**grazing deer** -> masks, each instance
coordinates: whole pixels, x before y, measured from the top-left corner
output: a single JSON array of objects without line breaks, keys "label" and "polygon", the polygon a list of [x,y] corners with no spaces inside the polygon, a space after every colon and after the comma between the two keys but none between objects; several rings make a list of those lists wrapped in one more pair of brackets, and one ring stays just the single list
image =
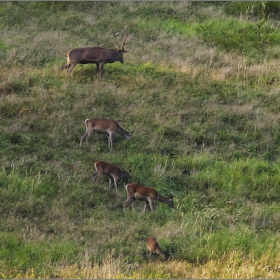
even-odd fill
[{"label": "grazing deer", "polygon": [[117,184],[120,179],[121,179],[125,182],[127,182],[131,170],[128,172],[123,169],[121,170],[119,167],[104,161],[98,161],[94,163],[94,166],[97,172],[94,176],[94,180],[97,185],[98,183],[98,181],[101,175],[103,174],[108,176],[109,178],[109,189],[111,186],[113,180],[116,189],[116,193],[118,192],[117,189]]},{"label": "grazing deer", "polygon": [[158,243],[154,237],[149,237],[147,240],[147,244],[146,242],[148,253],[148,258],[150,261],[151,254],[154,253],[159,254],[165,262],[168,258],[168,254],[163,252],[160,248]]},{"label": "grazing deer", "polygon": [[174,208],[173,199],[172,193],[169,198],[166,198],[162,196],[153,188],[146,187],[136,183],[130,183],[125,186],[125,187],[127,194],[127,198],[123,204],[123,209],[125,209],[126,203],[130,201],[132,203],[130,204],[132,209],[134,208],[134,203],[136,199],[142,201],[146,201],[145,205],[143,209],[143,213],[144,213],[148,204],[150,205],[150,208],[152,212],[154,208],[153,204],[155,200],[161,202],[168,204],[171,208]]},{"label": "grazing deer", "polygon": [[113,149],[113,135],[115,134],[119,134],[127,139],[130,139],[132,135],[132,131],[131,134],[122,128],[120,126],[117,122],[111,119],[93,118],[89,118],[85,120],[86,131],[85,134],[81,137],[80,146],[81,147],[83,139],[86,137],[86,143],[88,146],[88,140],[93,130],[100,134],[108,134],[108,142],[109,148]]},{"label": "grazing deer", "polygon": [[105,63],[113,63],[117,61],[124,64],[123,54],[129,51],[124,49],[125,43],[129,36],[129,32],[127,32],[125,37],[120,48],[116,43],[115,38],[120,34],[117,32],[113,32],[113,41],[117,49],[108,49],[100,47],[94,47],[76,48],[68,51],[66,55],[67,59],[67,63],[61,67],[61,70],[67,69],[69,75],[77,64],[85,64],[92,63],[96,64],[96,70],[100,72],[100,77],[102,77],[104,70],[103,68]]}]

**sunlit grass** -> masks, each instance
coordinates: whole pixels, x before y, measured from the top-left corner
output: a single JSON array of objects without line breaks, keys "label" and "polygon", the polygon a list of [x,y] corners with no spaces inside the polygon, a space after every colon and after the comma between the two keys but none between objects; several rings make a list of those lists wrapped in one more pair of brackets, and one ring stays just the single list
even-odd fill
[{"label": "sunlit grass", "polygon": [[[278,39],[274,26],[278,23],[272,18],[267,17],[258,30],[259,18],[242,15],[232,2],[230,16],[226,14],[226,3],[172,2],[153,3],[43,2],[3,2],[0,6],[0,23],[4,30],[0,42],[0,58],[3,62],[0,71],[0,122],[1,160],[0,181],[1,221],[0,278],[83,278],[124,279],[155,278],[279,278],[278,227],[280,217],[278,204],[279,166],[279,94]],[[122,181],[119,185],[119,197],[108,186],[108,177],[102,175],[98,186],[93,182],[94,164],[98,160],[105,160],[131,171],[130,182],[136,182],[154,188],[163,196],[174,195],[175,210],[162,203],[156,203],[155,211],[142,213],[143,202],[136,202],[135,211],[122,209],[126,194]],[[124,33],[125,25],[130,32],[129,52],[125,54],[125,63],[106,64],[104,77],[100,79],[94,65],[77,65],[71,75],[59,70],[66,61],[65,54],[70,48],[95,45],[113,48],[112,30]],[[116,134],[113,150],[108,149],[107,136],[92,132],[88,146],[79,147],[80,136],[85,132],[84,120],[90,117],[114,118],[128,131],[133,131],[133,136],[129,141]],[[162,248],[170,254],[170,260],[164,263],[155,256],[150,263],[147,259],[145,242],[148,236],[156,236]]]}]

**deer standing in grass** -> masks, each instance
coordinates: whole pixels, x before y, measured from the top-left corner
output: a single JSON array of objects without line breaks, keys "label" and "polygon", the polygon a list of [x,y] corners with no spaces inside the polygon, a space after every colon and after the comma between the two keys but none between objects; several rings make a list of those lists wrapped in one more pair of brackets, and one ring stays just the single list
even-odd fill
[{"label": "deer standing in grass", "polygon": [[61,67],[61,70],[67,69],[69,75],[77,64],[85,64],[92,63],[96,64],[96,69],[100,74],[101,78],[105,70],[103,68],[105,63],[113,63],[117,61],[124,64],[123,54],[129,51],[124,49],[124,47],[129,36],[129,32],[127,32],[125,37],[120,48],[116,43],[115,39],[119,34],[119,32],[113,32],[113,41],[117,49],[108,49],[100,47],[92,47],[76,48],[68,51],[66,55],[67,59],[67,63]]},{"label": "deer standing in grass", "polygon": [[86,136],[86,143],[88,146],[88,140],[93,130],[100,134],[108,134],[108,142],[109,148],[113,149],[113,136],[114,134],[118,134],[126,138],[126,139],[130,139],[132,135],[132,132],[130,133],[125,130],[115,121],[111,119],[93,118],[89,118],[85,120],[86,131],[84,135],[82,135],[80,143],[80,148],[83,140]]},{"label": "deer standing in grass", "polygon": [[149,237],[146,242],[148,253],[148,259],[149,261],[152,254],[153,253],[159,254],[165,262],[168,258],[168,254],[164,253],[159,246],[159,245],[155,238],[153,237]]},{"label": "deer standing in grass", "polygon": [[109,189],[111,186],[113,181],[116,189],[116,193],[118,193],[117,185],[119,180],[121,179],[125,182],[129,181],[128,180],[129,174],[131,171],[131,170],[128,172],[123,169],[121,169],[117,166],[104,161],[98,161],[94,163],[94,166],[97,173],[94,176],[94,180],[97,185],[98,183],[98,181],[101,175],[103,174],[108,176],[109,178]]},{"label": "deer standing in grass", "polygon": [[136,199],[141,201],[145,201],[145,206],[144,204],[143,213],[144,213],[148,204],[149,204],[151,211],[155,210],[154,209],[154,201],[157,201],[162,202],[169,205],[171,207],[169,208],[174,208],[173,199],[173,197],[171,193],[169,198],[166,198],[162,196],[153,188],[148,187],[135,183],[130,183],[125,186],[126,191],[127,193],[127,197],[124,203],[123,204],[123,209],[125,209],[127,203],[130,202],[130,203],[132,210],[134,207],[134,203]]}]

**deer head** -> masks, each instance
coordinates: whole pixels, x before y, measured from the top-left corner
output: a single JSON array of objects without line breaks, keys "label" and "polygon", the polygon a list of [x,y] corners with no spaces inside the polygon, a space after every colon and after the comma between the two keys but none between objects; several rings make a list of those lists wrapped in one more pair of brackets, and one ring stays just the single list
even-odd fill
[{"label": "deer head", "polygon": [[129,37],[129,35],[130,35],[128,31],[127,30],[125,38],[123,40],[121,47],[119,47],[116,43],[115,38],[121,33],[117,32],[112,32],[113,34],[113,38],[114,46],[115,44],[117,50],[120,52],[125,53],[125,52],[129,52],[129,50],[125,50],[124,47],[126,43],[126,41]]}]

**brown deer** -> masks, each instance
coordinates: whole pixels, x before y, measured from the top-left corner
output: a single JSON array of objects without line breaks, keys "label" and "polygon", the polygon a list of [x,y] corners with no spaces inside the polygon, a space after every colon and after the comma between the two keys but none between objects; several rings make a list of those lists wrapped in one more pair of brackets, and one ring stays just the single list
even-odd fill
[{"label": "brown deer", "polygon": [[97,185],[98,183],[98,181],[101,175],[103,174],[108,176],[109,178],[109,189],[111,186],[113,181],[114,183],[116,189],[116,193],[118,192],[117,188],[117,184],[120,179],[121,179],[125,182],[129,181],[128,180],[129,174],[131,171],[131,170],[128,172],[123,169],[121,169],[117,166],[104,161],[98,161],[94,163],[94,166],[97,172],[94,176],[94,180]]},{"label": "brown deer", "polygon": [[100,73],[100,77],[102,77],[104,70],[103,68],[105,63],[113,63],[117,61],[124,64],[123,54],[129,51],[124,49],[125,43],[129,36],[129,32],[127,32],[125,37],[120,48],[116,43],[115,38],[121,33],[117,32],[113,32],[113,41],[117,49],[108,49],[100,47],[92,47],[76,48],[68,51],[66,55],[67,59],[67,63],[61,67],[61,70],[67,69],[69,75],[77,64],[85,64],[92,63],[96,64],[96,70]]},{"label": "brown deer", "polygon": [[153,237],[149,237],[147,240],[147,244],[146,242],[148,253],[148,259],[149,261],[152,254],[153,253],[159,254],[165,262],[168,258],[168,254],[163,252],[159,246],[159,245],[155,238]]},{"label": "brown deer", "polygon": [[130,133],[125,130],[115,121],[111,119],[93,118],[89,118],[85,120],[86,131],[84,135],[82,135],[80,143],[80,148],[83,140],[86,136],[86,143],[88,146],[88,140],[93,130],[100,134],[108,134],[108,142],[109,148],[113,149],[113,136],[114,134],[118,134],[126,138],[126,139],[130,139],[132,135],[132,132]]},{"label": "brown deer", "polygon": [[134,203],[136,199],[142,201],[146,201],[145,205],[143,209],[143,213],[144,213],[148,204],[150,205],[150,208],[152,212],[154,209],[154,205],[153,205],[155,200],[161,202],[168,204],[171,208],[174,208],[173,199],[173,197],[171,193],[169,198],[166,198],[162,196],[153,188],[148,187],[135,183],[130,183],[125,186],[126,191],[127,193],[127,197],[124,203],[123,204],[123,209],[125,209],[126,203],[131,202],[131,205],[130,203],[132,210],[134,207]]}]

